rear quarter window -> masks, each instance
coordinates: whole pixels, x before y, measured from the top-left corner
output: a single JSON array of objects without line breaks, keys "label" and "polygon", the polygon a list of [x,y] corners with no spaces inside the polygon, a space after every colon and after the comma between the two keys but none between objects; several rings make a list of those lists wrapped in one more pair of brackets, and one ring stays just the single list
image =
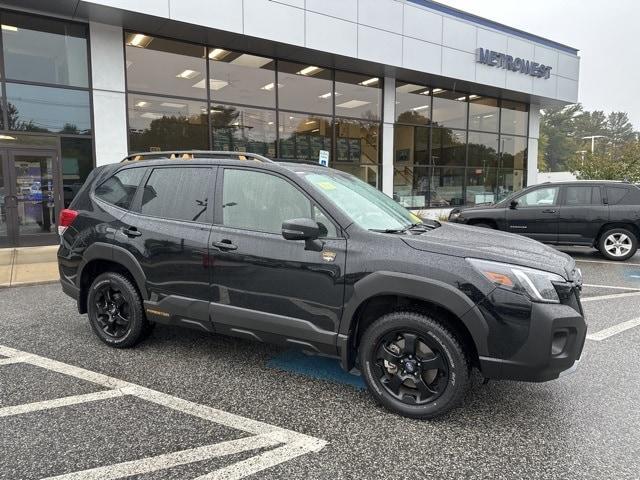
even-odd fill
[{"label": "rear quarter window", "polygon": [[625,187],[606,187],[607,196],[607,200],[609,205],[615,205],[620,203],[626,198],[628,193],[629,193],[629,189]]},{"label": "rear quarter window", "polygon": [[106,202],[124,209],[129,209],[134,196],[146,170],[145,168],[133,168],[131,169],[121,170],[102,183],[95,189],[94,193],[96,197]]}]

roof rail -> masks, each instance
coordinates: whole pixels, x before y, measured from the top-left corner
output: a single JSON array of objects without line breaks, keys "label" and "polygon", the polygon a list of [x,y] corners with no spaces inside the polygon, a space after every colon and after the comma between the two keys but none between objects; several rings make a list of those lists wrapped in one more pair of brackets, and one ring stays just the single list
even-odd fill
[{"label": "roof rail", "polygon": [[129,155],[122,160],[122,162],[131,161],[138,161],[158,159],[179,159],[190,160],[198,158],[235,158],[239,160],[250,160],[267,163],[276,163],[264,156],[258,154],[245,152],[223,151],[193,150],[176,150],[174,151],[140,152]]}]

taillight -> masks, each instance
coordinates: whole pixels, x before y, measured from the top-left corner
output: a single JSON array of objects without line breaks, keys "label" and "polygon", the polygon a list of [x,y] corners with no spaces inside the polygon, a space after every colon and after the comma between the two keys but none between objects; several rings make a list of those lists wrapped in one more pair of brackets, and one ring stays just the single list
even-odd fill
[{"label": "taillight", "polygon": [[69,209],[63,209],[60,213],[59,217],[58,228],[58,233],[61,237],[64,234],[68,227],[72,225],[78,215],[77,211]]}]

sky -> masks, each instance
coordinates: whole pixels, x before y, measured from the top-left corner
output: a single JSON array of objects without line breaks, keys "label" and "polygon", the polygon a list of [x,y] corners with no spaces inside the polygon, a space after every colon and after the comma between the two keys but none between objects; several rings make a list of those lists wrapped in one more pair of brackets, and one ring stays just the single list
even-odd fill
[{"label": "sky", "polygon": [[640,0],[536,0],[532,1],[512,0],[436,0],[442,3],[578,49],[580,58],[579,99],[586,110],[627,111],[636,131],[640,129],[640,48]]}]

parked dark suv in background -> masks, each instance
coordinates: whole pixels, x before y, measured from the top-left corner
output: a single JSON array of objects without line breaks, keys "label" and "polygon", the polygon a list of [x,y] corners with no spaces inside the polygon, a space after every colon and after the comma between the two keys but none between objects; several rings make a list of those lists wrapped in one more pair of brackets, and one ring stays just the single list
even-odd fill
[{"label": "parked dark suv in background", "polygon": [[457,208],[451,211],[449,221],[517,233],[549,244],[591,246],[598,249],[609,260],[626,260],[636,253],[640,236],[640,188],[636,185],[624,182],[602,181],[575,181],[562,183],[546,183],[533,186],[511,195],[498,203],[467,208]]},{"label": "parked dark suv in background", "polygon": [[429,419],[458,405],[469,383],[470,369],[477,366],[485,377],[546,382],[576,365],[587,333],[580,302],[581,275],[571,258],[537,242],[509,234],[460,225],[424,222],[378,190],[348,174],[317,165],[279,164],[260,156],[240,153],[190,152],[177,154],[152,154],[168,158],[128,161],[95,169],[60,221],[61,244],[58,254],[62,290],[77,300],[79,313],[88,313],[90,325],[102,342],[115,347],[130,347],[143,338],[152,323],[170,324],[283,345],[340,358],[345,370],[358,365],[374,398],[383,405],[406,416]]}]

